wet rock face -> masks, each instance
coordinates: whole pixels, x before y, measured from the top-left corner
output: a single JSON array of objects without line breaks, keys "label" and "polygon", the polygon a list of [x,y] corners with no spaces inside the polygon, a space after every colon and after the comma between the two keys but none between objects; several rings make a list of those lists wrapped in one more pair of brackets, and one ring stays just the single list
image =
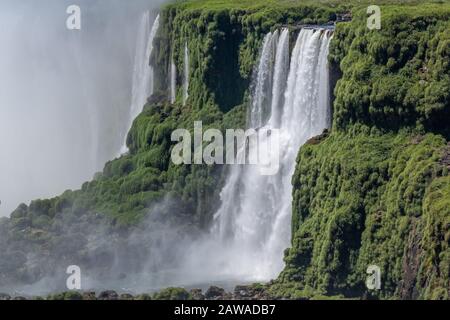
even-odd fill
[{"label": "wet rock face", "polygon": [[190,291],[190,295],[193,300],[205,300],[205,295],[203,294],[201,289],[193,289]]},{"label": "wet rock face", "polygon": [[216,300],[223,299],[225,295],[225,290],[216,286],[212,286],[206,291],[205,296],[205,298],[208,300]]},{"label": "wet rock face", "polygon": [[234,294],[237,299],[251,299],[258,295],[258,290],[251,287],[245,286],[237,286],[234,291]]},{"label": "wet rock face", "polygon": [[264,287],[246,286],[236,286],[233,297],[238,300],[264,300],[269,299],[271,298],[267,292],[266,291]]}]

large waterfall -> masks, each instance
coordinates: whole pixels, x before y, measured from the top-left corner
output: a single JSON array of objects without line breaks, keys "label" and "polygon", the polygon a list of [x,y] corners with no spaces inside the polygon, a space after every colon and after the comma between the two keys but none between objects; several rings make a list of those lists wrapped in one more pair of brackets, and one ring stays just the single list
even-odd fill
[{"label": "large waterfall", "polygon": [[329,43],[332,35],[331,31],[323,29],[302,29],[297,39],[289,65],[289,32],[284,28],[280,33],[276,31],[267,35],[264,40],[258,67],[255,77],[256,81],[254,88],[253,101],[248,126],[256,129],[262,126],[280,130],[280,168],[277,175],[263,177],[256,166],[232,166],[226,184],[221,193],[222,205],[216,214],[213,231],[230,259],[222,271],[241,279],[258,280],[266,280],[276,276],[283,268],[283,252],[289,245],[291,230],[291,213],[292,191],[291,178],[294,172],[298,150],[308,139],[323,132],[329,125],[329,84],[327,60]]},{"label": "large waterfall", "polygon": [[[138,116],[146,102],[147,98],[153,93],[154,81],[154,74],[153,69],[150,64],[150,59],[153,49],[153,42],[160,25],[160,17],[158,14],[151,28],[150,14],[148,11],[143,14],[141,21],[136,43],[136,47],[134,64],[133,75],[132,94],[130,110],[127,129],[131,128],[132,123],[137,116]],[[122,154],[127,151],[126,142],[121,151]]]},{"label": "large waterfall", "polygon": [[[9,214],[22,202],[27,203],[32,199],[53,197],[68,189],[78,189],[82,183],[91,179],[96,172],[102,170],[106,162],[114,158],[121,150],[133,116],[142,108],[144,99],[135,99],[131,108],[132,94],[134,81],[133,70],[137,34],[143,29],[141,22],[142,12],[152,11],[164,0],[138,0],[125,3],[121,0],[109,0],[106,7],[102,0],[82,1],[81,30],[67,30],[66,25],[66,8],[74,2],[70,0],[15,1],[11,0],[1,0],[0,5],[0,40],[4,45],[0,51],[0,216]],[[147,68],[149,60],[143,61],[149,37],[143,41],[142,66]],[[151,26],[146,22],[146,36],[150,31]]]}]

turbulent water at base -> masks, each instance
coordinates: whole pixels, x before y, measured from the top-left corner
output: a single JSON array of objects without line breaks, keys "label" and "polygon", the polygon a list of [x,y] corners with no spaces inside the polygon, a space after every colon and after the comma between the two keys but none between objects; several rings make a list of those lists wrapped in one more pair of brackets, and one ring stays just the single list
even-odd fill
[{"label": "turbulent water at base", "polygon": [[280,129],[280,168],[277,175],[263,177],[256,166],[232,166],[226,184],[221,193],[222,205],[216,214],[213,232],[218,238],[221,255],[227,256],[229,260],[222,266],[221,272],[235,278],[253,280],[267,280],[277,276],[283,267],[283,252],[289,245],[291,230],[291,213],[292,191],[291,178],[295,169],[295,162],[299,148],[310,138],[322,133],[329,125],[330,112],[329,99],[329,79],[327,61],[329,43],[332,35],[331,31],[319,29],[302,29],[295,44],[289,67],[289,30],[271,33],[265,37],[258,67],[255,77],[253,100],[248,126],[255,129],[261,127],[276,128]]},{"label": "turbulent water at base", "polygon": [[189,82],[190,64],[189,51],[187,43],[185,44],[184,55],[184,71],[183,90],[183,105],[186,105],[188,97],[189,97]]},{"label": "turbulent water at base", "polygon": [[[233,285],[274,279],[283,268],[283,252],[290,244],[292,190],[291,179],[295,169],[295,162],[299,149],[308,139],[321,133],[329,126],[330,112],[329,98],[330,94],[327,58],[332,31],[321,29],[303,29],[298,36],[291,57],[290,52],[290,34],[286,28],[269,34],[265,37],[253,78],[252,95],[247,127],[255,129],[280,129],[279,172],[271,176],[262,176],[259,165],[230,165],[227,180],[221,192],[221,205],[216,213],[209,233],[200,235],[194,232],[185,234],[173,226],[166,230],[162,227],[157,227],[156,232],[147,230],[143,233],[151,239],[143,241],[139,236],[139,243],[154,243],[158,246],[149,254],[147,273],[126,278],[128,287],[132,281],[134,290],[140,286],[147,288],[160,288],[177,286],[204,288],[215,284],[232,290]],[[183,90],[187,88],[189,70],[185,70]],[[273,154],[266,154],[268,159],[263,159],[262,163],[273,162]],[[185,49],[185,66],[188,66],[189,56]],[[167,204],[161,204],[162,212],[167,212]],[[245,154],[243,147],[238,152],[238,158]],[[150,225],[154,226],[155,220],[151,219]],[[247,155],[256,151],[248,150]]]},{"label": "turbulent water at base", "polygon": [[[197,230],[186,232],[186,225],[169,223],[167,213],[176,211],[179,206],[178,200],[168,197],[151,208],[147,219],[123,241],[118,241],[116,234],[110,232],[110,228],[93,225],[91,230],[87,221],[80,226],[67,225],[67,232],[81,236],[93,258],[99,253],[107,257],[107,266],[95,259],[83,272],[83,289],[103,290],[112,289],[122,292],[139,293],[170,287],[205,288],[211,285],[218,285],[230,291],[234,285],[274,279],[283,268],[283,252],[289,246],[291,230],[292,177],[299,148],[310,138],[323,132],[330,125],[330,94],[327,58],[332,31],[321,29],[304,29],[300,31],[290,56],[290,34],[286,28],[266,35],[253,77],[252,96],[247,127],[255,129],[280,129],[279,172],[271,176],[262,176],[258,166],[248,165],[230,165],[227,180],[221,192],[221,206],[215,214],[211,232],[204,234]],[[32,285],[5,289],[0,286],[0,291],[39,294],[65,290],[66,276],[64,272],[55,276],[48,275]],[[31,255],[27,264],[32,270],[36,265],[53,267],[59,263],[44,256],[41,261]],[[58,242],[57,252],[65,252],[73,240]],[[184,69],[184,91],[189,85],[189,68]],[[185,67],[189,65],[189,53],[185,47]],[[150,26],[144,16],[142,31]],[[58,270],[65,270],[67,264],[63,263]],[[246,153],[242,149],[238,151],[238,156]],[[79,228],[84,228],[85,234],[80,233]],[[270,162],[274,160],[273,155],[269,154]],[[142,48],[149,43],[136,46]]]},{"label": "turbulent water at base", "polygon": [[[145,12],[142,17],[136,43],[136,47],[133,74],[132,97],[128,122],[128,129],[131,128],[132,123],[142,110],[148,97],[153,93],[154,77],[153,69],[150,65],[150,59],[153,49],[153,42],[160,25],[160,17],[158,14],[151,27],[150,12]],[[128,150],[125,142],[122,148],[121,153],[127,152]]]}]

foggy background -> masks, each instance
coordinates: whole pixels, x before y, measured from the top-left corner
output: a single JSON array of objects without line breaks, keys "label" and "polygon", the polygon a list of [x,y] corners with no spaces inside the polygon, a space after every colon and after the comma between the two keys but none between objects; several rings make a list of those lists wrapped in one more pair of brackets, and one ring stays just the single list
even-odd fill
[{"label": "foggy background", "polygon": [[[8,215],[22,202],[27,203],[32,199],[56,196],[67,189],[78,189],[83,182],[91,179],[95,172],[102,170],[104,163],[118,155],[126,136],[131,98],[133,67],[139,21],[144,11],[149,9],[153,17],[163,0],[19,0],[0,0],[0,216]],[[67,7],[73,3],[81,7],[81,30],[70,30],[66,29]]]}]

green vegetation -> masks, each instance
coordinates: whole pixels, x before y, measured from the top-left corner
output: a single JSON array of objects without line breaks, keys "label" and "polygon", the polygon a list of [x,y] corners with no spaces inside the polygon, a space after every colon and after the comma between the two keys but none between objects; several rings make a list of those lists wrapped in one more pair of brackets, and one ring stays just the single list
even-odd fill
[{"label": "green vegetation", "polygon": [[[128,136],[127,143],[131,153],[107,163],[103,171],[97,174],[93,180],[84,184],[80,190],[66,192],[56,199],[35,201],[28,208],[23,205],[13,214],[14,226],[50,231],[53,217],[57,215],[94,215],[101,212],[114,227],[133,226],[145,217],[153,205],[168,195],[179,200],[179,205],[173,209],[181,215],[189,215],[193,223],[202,226],[207,225],[218,202],[218,193],[223,182],[223,168],[219,166],[174,166],[170,160],[170,152],[173,145],[169,138],[174,128],[185,128],[192,131],[194,121],[202,121],[205,128],[212,127],[221,129],[245,127],[246,108],[251,74],[264,36],[267,32],[284,24],[303,23],[323,23],[335,18],[335,10],[319,5],[293,5],[296,10],[274,9],[235,9],[228,4],[219,10],[207,10],[181,3],[167,6],[162,13],[163,23],[155,40],[155,48],[151,61],[157,72],[156,92],[133,124]],[[191,68],[188,106],[182,106],[182,74],[178,74],[178,99],[174,105],[170,105],[166,98],[168,94],[167,72],[172,55],[179,71],[183,70],[185,42],[189,45]]]},{"label": "green vegetation", "polygon": [[[449,102],[450,82],[449,71],[450,39],[448,35],[450,11],[449,5],[424,4],[416,7],[382,6],[382,29],[371,31],[365,27],[366,16],[364,10],[354,9],[352,22],[338,24],[330,52],[330,61],[337,66],[341,75],[335,89],[333,132],[311,140],[299,153],[297,169],[294,175],[292,245],[286,254],[286,268],[271,289],[274,294],[296,298],[312,298],[318,295],[342,295],[351,297],[449,299],[449,245],[450,189],[448,169],[441,160],[448,150],[450,107]],[[371,264],[377,264],[382,270],[382,290],[368,293],[365,286],[366,269]]]},{"label": "green vegetation", "polygon": [[[339,15],[352,11],[353,21],[338,23],[330,51],[330,61],[339,79],[334,92],[333,130],[311,140],[299,152],[297,168],[293,180],[292,248],[286,250],[286,269],[267,290],[273,296],[301,299],[346,298],[359,297],[449,299],[450,233],[450,179],[447,166],[442,160],[449,152],[450,35],[450,5],[448,1],[375,1],[382,8],[382,29],[370,31],[366,26],[366,7],[374,1],[225,0],[191,0],[175,2],[165,7],[151,62],[155,66],[158,80],[156,91],[133,124],[127,140],[130,153],[105,164],[105,169],[76,191],[69,191],[51,200],[37,200],[14,211],[9,219],[0,219],[0,284],[11,282],[31,283],[54,269],[57,263],[90,262],[88,235],[101,230],[123,236],[136,229],[156,204],[168,198],[176,200],[163,215],[170,223],[197,230],[208,226],[217,206],[226,171],[223,166],[174,166],[170,160],[172,130],[179,128],[193,129],[193,122],[201,120],[205,126],[223,129],[244,127],[248,102],[251,77],[264,35],[269,31],[287,25],[293,28],[303,24],[321,24],[336,20]],[[190,96],[186,106],[182,106],[182,73],[178,72],[178,93],[175,105],[168,104],[168,71],[172,56],[178,70],[183,70],[185,43],[190,48]],[[369,293],[364,286],[366,267],[375,263],[382,268],[382,291]],[[190,299],[189,293],[182,289],[170,288],[154,295],[153,299]],[[27,256],[37,251],[49,266],[28,270]],[[92,255],[101,257],[105,267],[115,259],[100,246]],[[79,294],[70,292],[48,297],[56,299],[79,299]],[[140,299],[151,299],[147,294]]]},{"label": "green vegetation", "polygon": [[330,55],[331,62],[341,66],[342,78],[336,88],[334,123],[337,130],[355,123],[362,123],[390,130],[397,130],[403,126],[417,127],[423,131],[443,134],[447,139],[450,135],[450,128],[445,120],[450,117],[448,94],[450,90],[450,36],[448,32],[450,28],[450,6],[425,4],[417,7],[382,6],[382,29],[371,31],[366,27],[366,16],[364,10],[354,10],[353,15],[353,22],[340,24],[336,31]]},{"label": "green vegetation", "polygon": [[[160,79],[168,79],[166,73],[169,68],[169,57],[173,56],[178,70],[183,70],[185,44],[188,45],[191,56],[191,65],[190,102],[192,106],[201,107],[213,103],[217,104],[221,111],[226,112],[243,102],[249,85],[250,78],[260,47],[263,38],[266,33],[283,25],[306,24],[320,24],[335,20],[337,11],[342,11],[319,5],[295,3],[291,1],[286,3],[286,7],[278,5],[270,6],[270,3],[243,1],[238,5],[230,5],[232,1],[190,1],[177,3],[167,6],[163,13],[163,20],[167,22],[162,29],[157,40],[162,50],[154,54],[154,66],[163,66]],[[162,81],[160,89],[165,90],[169,85]]]},{"label": "green vegetation", "polygon": [[[427,192],[431,181],[439,181],[446,170],[438,163],[446,146],[445,138],[431,134],[423,136],[406,132],[384,134],[365,128],[354,132],[333,134],[318,145],[305,145],[299,155],[297,169],[293,179],[294,188],[292,249],[286,255],[287,266],[279,281],[290,283],[294,293],[344,295],[348,297],[362,296],[365,292],[366,268],[373,263],[382,269],[382,290],[376,293],[378,297],[406,296],[425,297],[425,289],[441,291],[445,286],[434,288],[429,282],[417,283],[417,271],[427,267],[427,277],[435,278],[448,267],[448,252],[436,240],[436,251],[424,253],[425,246],[419,246],[423,238],[437,237],[436,232],[441,235],[445,228],[448,234],[448,209],[434,216],[426,206],[429,196]],[[447,193],[440,189],[436,197],[450,196],[447,185]],[[434,265],[426,265],[426,260]],[[424,228],[429,229],[424,235]]]},{"label": "green vegetation", "polygon": [[153,297],[154,300],[191,300],[191,296],[190,295],[185,289],[181,288],[168,288],[154,294]]},{"label": "green vegetation", "polygon": [[[230,14],[231,9],[216,12],[183,10],[174,6],[167,6],[162,13],[162,25],[155,40],[155,50],[150,62],[155,66],[157,77],[156,92],[134,122],[127,139],[130,153],[107,163],[103,171],[95,175],[93,180],[85,183],[80,190],[66,192],[60,196],[49,200],[35,200],[30,206],[22,205],[7,219],[0,219],[0,283],[31,283],[38,280],[47,273],[54,273],[60,264],[72,265],[75,261],[86,268],[107,269],[114,259],[114,254],[105,242],[93,249],[89,247],[92,236],[112,235],[110,246],[118,245],[114,236],[125,237],[140,228],[140,223],[151,215],[159,214],[158,218],[170,224],[182,227],[186,232],[194,234],[209,224],[219,203],[219,194],[224,178],[224,166],[175,166],[168,160],[173,143],[169,139],[174,128],[184,128],[192,130],[194,121],[202,121],[205,129],[211,127],[224,129],[244,127],[251,70],[258,54],[260,44],[265,32],[271,27],[262,15],[247,21],[246,16],[254,13],[241,11]],[[179,70],[183,70],[183,51],[185,42],[189,45],[191,66],[189,98],[187,105],[181,106],[181,88],[176,103],[172,105],[168,103],[167,69],[172,55]],[[154,212],[153,208],[169,198],[169,204],[163,214]],[[26,262],[32,252],[40,253],[32,268]],[[136,246],[135,250],[144,252],[149,243]],[[178,88],[182,87],[182,75],[178,74]],[[102,256],[100,266],[95,256]]]},{"label": "green vegetation", "polygon": [[426,3],[435,3],[440,4],[446,2],[437,0],[433,1],[411,0],[377,0],[373,1],[369,0],[176,0],[174,6],[184,10],[202,10],[213,11],[227,9],[234,9],[254,11],[261,11],[265,13],[272,10],[280,10],[285,12],[288,10],[295,10],[296,8],[308,6],[318,6],[327,8],[348,7],[346,8],[365,7],[375,4],[378,5],[389,5],[393,4],[410,5],[420,5]]},{"label": "green vegetation", "polygon": [[76,291],[70,291],[62,293],[58,294],[50,295],[45,299],[48,300],[83,300],[83,295],[80,293]]}]

